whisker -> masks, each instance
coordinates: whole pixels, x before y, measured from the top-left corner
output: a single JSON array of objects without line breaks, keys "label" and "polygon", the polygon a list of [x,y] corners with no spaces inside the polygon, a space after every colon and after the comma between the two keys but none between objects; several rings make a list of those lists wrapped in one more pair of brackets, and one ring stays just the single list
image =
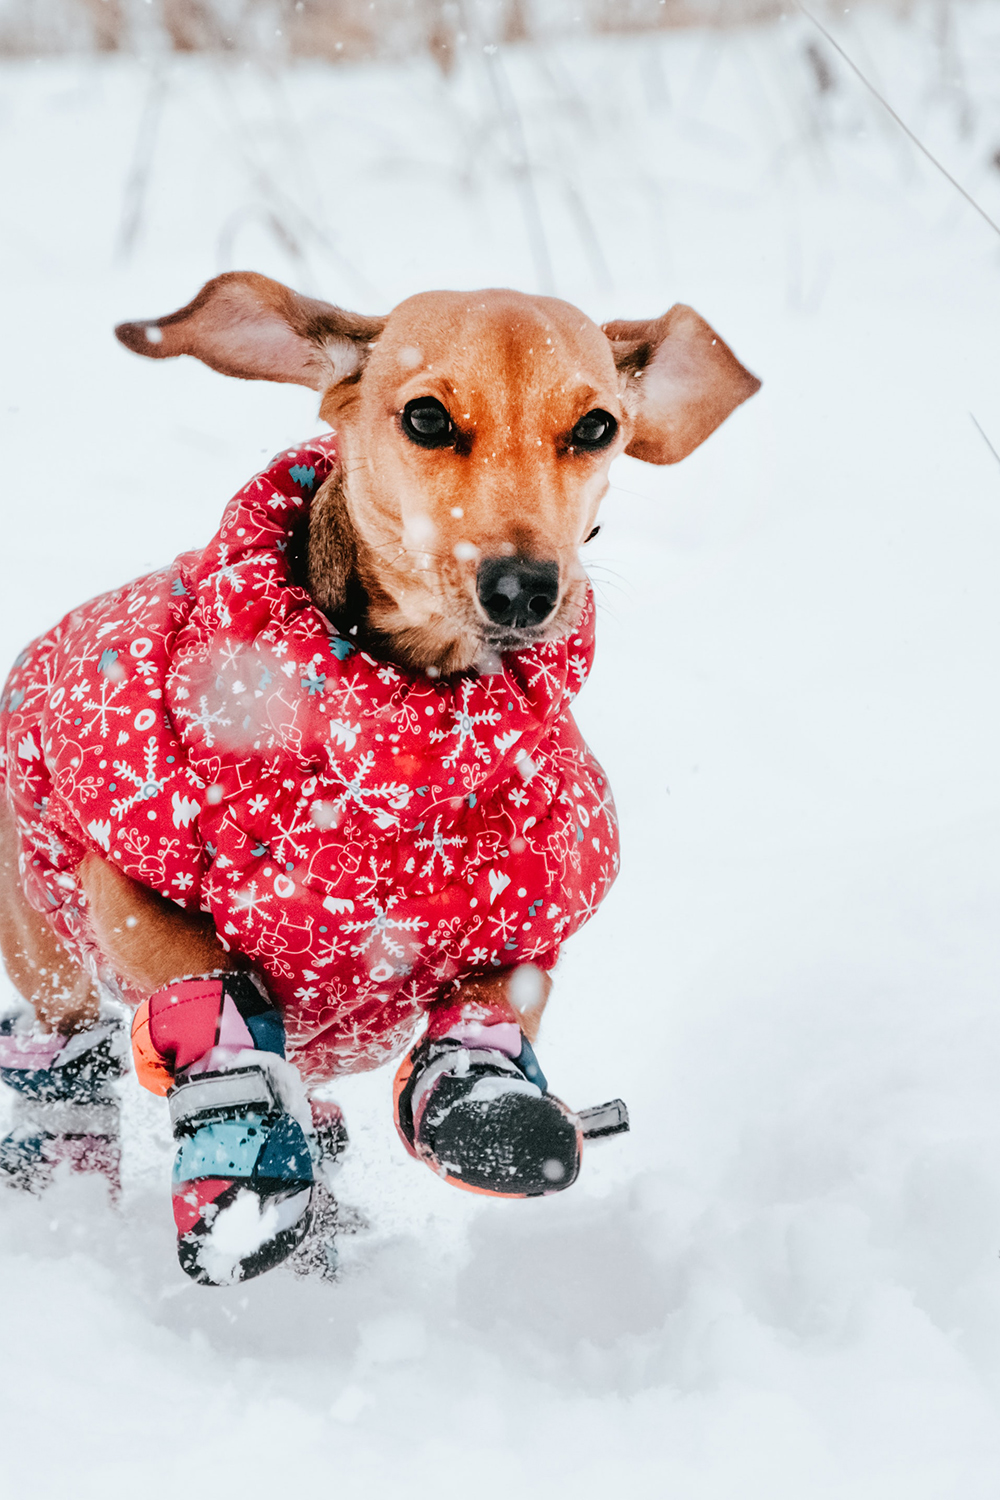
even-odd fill
[{"label": "whisker", "polygon": [[609,484],[609,489],[618,491],[631,497],[653,501],[656,497],[629,489],[619,484],[613,482]]}]

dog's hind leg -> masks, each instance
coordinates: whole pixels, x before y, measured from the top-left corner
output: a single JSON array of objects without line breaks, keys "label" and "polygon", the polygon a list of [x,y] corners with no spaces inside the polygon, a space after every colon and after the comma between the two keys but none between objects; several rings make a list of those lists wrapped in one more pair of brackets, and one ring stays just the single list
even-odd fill
[{"label": "dog's hind leg", "polygon": [[[219,942],[211,916],[183,909],[120,873],[112,864],[91,853],[79,868],[92,932],[108,964],[135,998],[142,997],[132,1028],[132,1050],[139,1082],[152,1092],[170,1096],[172,1126],[177,1146],[172,1191],[181,1269],[202,1285],[226,1285],[260,1274],[293,1254],[309,1233],[316,1179],[301,1082],[293,1065],[286,1063],[284,1021],[266,986],[239,954],[229,954]],[[249,1223],[256,1227],[246,1233],[237,1226]]]},{"label": "dog's hind leg", "polygon": [[35,1013],[32,1025],[24,1016],[0,1013],[0,1078],[15,1094],[9,1132],[0,1138],[0,1183],[38,1193],[50,1184],[57,1167],[67,1164],[75,1171],[104,1176],[115,1194],[119,1185],[119,1103],[114,1086],[125,1067],[125,1031],[120,1019],[100,1016],[100,994],[90,975],[70,957],[45,919],[27,901],[19,875],[17,831],[13,816],[0,790],[0,949],[10,981]]},{"label": "dog's hind leg", "polygon": [[44,917],[30,906],[23,891],[18,864],[19,843],[14,818],[5,798],[0,795],[0,947],[6,971],[16,990],[33,1008],[40,1023],[48,1030],[68,1035],[95,1025],[98,1017],[99,996],[91,977],[69,956]]}]

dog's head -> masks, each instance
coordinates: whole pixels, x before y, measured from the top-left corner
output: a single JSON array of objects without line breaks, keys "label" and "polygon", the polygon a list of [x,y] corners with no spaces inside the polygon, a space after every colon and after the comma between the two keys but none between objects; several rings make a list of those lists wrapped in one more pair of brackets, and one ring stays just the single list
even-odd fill
[{"label": "dog's head", "polygon": [[255,273],[228,273],[209,282],[186,308],[156,321],[122,324],[115,332],[129,349],[157,359],[188,353],[227,375],[304,384],[322,393],[320,412],[338,434],[342,465],[313,502],[307,580],[318,605],[341,616],[353,592],[364,599],[366,628],[386,638],[397,660],[442,671],[462,670],[497,653],[565,635],[576,623],[587,585],[578,550],[592,533],[613,457],[624,451],[651,463],[676,463],[695,448],[760,385],[694,310],[678,304],[658,320],[597,325],[569,303],[509,291],[429,292],[407,299],[385,318],[363,317],[304,296]]}]

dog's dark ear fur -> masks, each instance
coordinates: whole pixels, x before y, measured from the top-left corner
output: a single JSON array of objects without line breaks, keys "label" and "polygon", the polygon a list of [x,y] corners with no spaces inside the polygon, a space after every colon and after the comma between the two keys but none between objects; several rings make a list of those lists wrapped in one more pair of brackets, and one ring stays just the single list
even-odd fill
[{"label": "dog's dark ear fur", "polygon": [[259,379],[299,384],[321,391],[359,375],[371,346],[384,328],[385,319],[349,313],[330,304],[298,294],[282,284],[253,272],[228,272],[209,281],[185,308],[154,321],[122,323],[114,330],[119,340],[132,351],[158,360],[188,353],[221,373],[245,379]]},{"label": "dog's dark ear fur", "polygon": [[313,599],[329,616],[342,618],[349,605],[351,589],[357,574],[357,541],[344,496],[341,475],[338,470],[330,476],[319,489],[310,510],[308,541],[307,586]]},{"label": "dog's dark ear fur", "polygon": [[759,390],[761,382],[744,368],[707,322],[689,307],[678,303],[659,319],[648,321],[616,321],[603,325],[622,379],[622,401],[635,426],[626,453],[655,465],[673,463],[685,458],[719,426],[735,408]]}]

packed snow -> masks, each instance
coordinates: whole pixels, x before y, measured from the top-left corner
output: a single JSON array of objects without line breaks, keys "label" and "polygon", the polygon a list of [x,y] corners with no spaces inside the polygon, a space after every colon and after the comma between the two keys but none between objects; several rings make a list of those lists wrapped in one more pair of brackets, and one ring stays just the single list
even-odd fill
[{"label": "packed snow", "polygon": [[[419,58],[402,67],[275,67],[207,60],[30,60],[0,66],[3,306],[3,660],[75,604],[209,539],[225,501],[272,453],[319,428],[310,392],[228,381],[191,362],[143,364],[112,340],[114,322],[172,311],[218,270],[248,266],[367,313],[428,287],[503,284],[556,291],[598,318],[652,316],[683,300],[708,317],[765,386],[676,471],[620,460],[589,557],[600,600],[598,659],[577,716],[611,778],[623,825],[623,874],[597,917],[567,946],[537,1051],[554,1090],[578,1108],[623,1095],[633,1132],[589,1149],[579,1183],[563,1196],[514,1204],[458,1193],[406,1157],[390,1125],[391,1069],[337,1085],[353,1140],[336,1185],[343,1206],[339,1280],[296,1279],[286,1270],[222,1291],[195,1287],[176,1267],[168,1187],[171,1140],[163,1102],[127,1088],[122,1201],[114,1207],[96,1180],[65,1177],[43,1199],[5,1193],[0,1204],[0,1473],[4,1494],[40,1497],[476,1496],[713,1500],[993,1500],[1000,1477],[1000,586],[1000,244],[995,233],[918,152],[802,16],[755,30],[672,33],[489,52],[445,79]],[[870,79],[994,219],[1000,220],[1000,13],[992,5],[835,15],[830,25]]]}]

